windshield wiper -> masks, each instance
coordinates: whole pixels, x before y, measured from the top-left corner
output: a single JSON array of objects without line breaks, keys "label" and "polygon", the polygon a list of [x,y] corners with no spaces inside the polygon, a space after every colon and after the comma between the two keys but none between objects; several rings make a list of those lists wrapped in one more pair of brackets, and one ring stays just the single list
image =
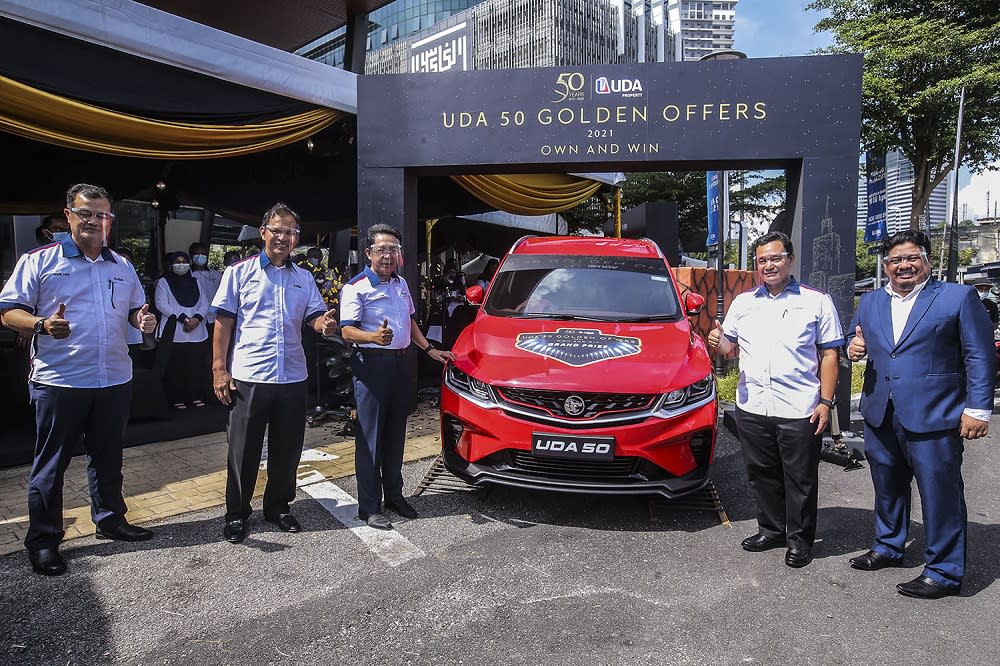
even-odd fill
[{"label": "windshield wiper", "polygon": [[648,316],[624,319],[618,320],[624,323],[643,323],[659,321],[665,321],[674,320],[678,317],[675,315],[657,315],[655,316]]},{"label": "windshield wiper", "polygon": [[521,313],[514,316],[519,318],[534,319],[553,319],[577,321],[610,322],[618,321],[615,319],[592,316],[564,314],[558,313]]}]

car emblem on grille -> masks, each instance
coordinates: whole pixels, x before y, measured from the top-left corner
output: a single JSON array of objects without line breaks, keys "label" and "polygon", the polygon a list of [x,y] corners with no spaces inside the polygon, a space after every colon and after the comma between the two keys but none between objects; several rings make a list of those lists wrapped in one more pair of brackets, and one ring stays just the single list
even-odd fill
[{"label": "car emblem on grille", "polygon": [[563,406],[566,413],[570,416],[579,416],[584,412],[586,405],[584,400],[580,396],[574,395],[569,395],[564,401]]}]

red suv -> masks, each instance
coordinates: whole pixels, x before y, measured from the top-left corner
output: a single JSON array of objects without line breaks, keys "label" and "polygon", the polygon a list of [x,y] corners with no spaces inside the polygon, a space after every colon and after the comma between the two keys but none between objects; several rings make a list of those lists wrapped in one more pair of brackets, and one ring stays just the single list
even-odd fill
[{"label": "red suv", "polygon": [[[472,324],[463,331],[452,348],[456,359],[446,368],[441,395],[442,454],[449,471],[468,482],[571,492],[600,493],[658,494],[671,498],[698,490],[707,483],[716,440],[717,402],[711,362],[702,338],[693,332],[687,317],[700,311],[705,299],[696,293],[680,294],[663,254],[652,241],[593,237],[526,238],[518,241],[504,259]],[[480,287],[469,288],[468,298],[475,303],[483,301]]]}]

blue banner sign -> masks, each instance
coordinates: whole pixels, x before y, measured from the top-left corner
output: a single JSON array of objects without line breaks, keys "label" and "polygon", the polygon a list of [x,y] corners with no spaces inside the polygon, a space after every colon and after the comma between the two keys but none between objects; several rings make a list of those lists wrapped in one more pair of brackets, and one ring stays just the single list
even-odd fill
[{"label": "blue banner sign", "polygon": [[864,238],[865,243],[880,241],[887,236],[886,211],[886,181],[885,154],[875,158],[869,151],[866,155],[867,187],[867,213]]},{"label": "blue banner sign", "polygon": [[708,233],[706,239],[706,246],[708,247],[720,244],[719,221],[721,207],[720,192],[721,172],[717,171],[710,171],[706,173],[707,197],[708,223]]}]

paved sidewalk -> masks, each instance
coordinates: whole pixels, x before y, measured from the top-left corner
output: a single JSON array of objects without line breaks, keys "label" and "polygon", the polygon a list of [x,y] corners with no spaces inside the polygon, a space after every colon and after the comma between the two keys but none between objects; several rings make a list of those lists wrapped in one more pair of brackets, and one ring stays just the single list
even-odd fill
[{"label": "paved sidewalk", "polygon": [[[223,507],[225,499],[227,446],[225,431],[186,439],[142,445],[125,449],[123,469],[125,498],[129,509],[127,516],[130,522],[138,524],[212,507]],[[325,480],[354,475],[354,438],[340,435],[343,422],[331,421],[306,430],[303,453],[298,472],[300,478],[318,471]],[[27,510],[27,482],[30,466],[23,466],[0,470],[0,554],[21,550],[28,525]],[[91,519],[86,476],[86,456],[76,456],[65,474],[64,503],[65,540],[94,534],[95,527]],[[416,412],[409,418],[404,460],[409,461],[438,455],[441,445],[437,401],[421,399]],[[255,497],[263,495],[266,472],[262,469],[259,474]]]}]

